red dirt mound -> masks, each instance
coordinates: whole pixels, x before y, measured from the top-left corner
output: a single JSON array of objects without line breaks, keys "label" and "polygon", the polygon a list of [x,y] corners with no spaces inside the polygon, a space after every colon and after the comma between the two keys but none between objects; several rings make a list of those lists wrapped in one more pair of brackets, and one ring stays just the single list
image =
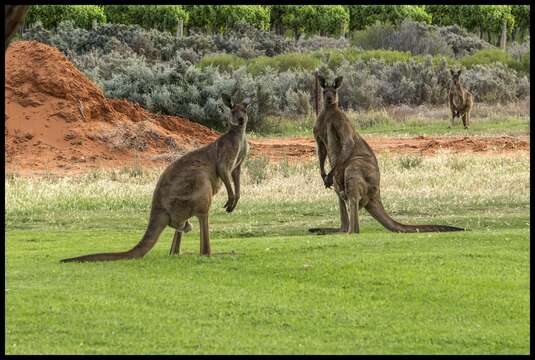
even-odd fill
[{"label": "red dirt mound", "polygon": [[215,131],[180,117],[158,115],[150,113],[137,104],[122,100],[107,99],[97,85],[86,77],[56,49],[35,41],[20,41],[11,44],[6,52],[5,79],[5,148],[6,170],[35,169],[48,170],[114,166],[135,158],[142,162],[150,162],[166,154],[183,153],[215,139],[218,135]]}]

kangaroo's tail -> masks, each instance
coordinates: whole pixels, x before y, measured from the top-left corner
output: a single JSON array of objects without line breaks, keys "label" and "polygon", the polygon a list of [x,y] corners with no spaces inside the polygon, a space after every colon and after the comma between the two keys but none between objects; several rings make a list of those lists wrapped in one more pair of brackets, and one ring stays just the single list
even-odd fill
[{"label": "kangaroo's tail", "polygon": [[71,258],[61,260],[61,262],[81,262],[104,261],[108,261],[126,259],[142,258],[147,253],[150,251],[157,241],[161,233],[168,224],[169,220],[167,214],[163,213],[154,216],[151,213],[151,215],[147,229],[143,237],[136,246],[135,246],[130,250],[122,252],[110,253],[102,253],[92,254]]},{"label": "kangaroo's tail", "polygon": [[366,207],[366,210],[380,223],[387,229],[394,232],[410,233],[411,232],[440,232],[461,231],[466,230],[462,228],[444,225],[412,225],[402,224],[392,219],[386,212],[383,207],[382,203],[378,200],[371,200]]}]

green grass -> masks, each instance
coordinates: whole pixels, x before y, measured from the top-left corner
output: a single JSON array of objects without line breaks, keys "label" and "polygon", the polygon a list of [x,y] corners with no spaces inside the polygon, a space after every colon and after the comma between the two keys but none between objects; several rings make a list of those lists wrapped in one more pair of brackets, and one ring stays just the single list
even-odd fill
[{"label": "green grass", "polygon": [[[530,131],[530,116],[478,117],[472,118],[469,129],[464,129],[461,120],[456,118],[454,126],[450,128],[450,119],[445,117],[441,119],[431,119],[411,117],[398,121],[384,111],[374,111],[363,114],[354,112],[346,112],[359,134],[394,136],[417,136],[421,135],[448,136],[491,135],[506,135],[510,136],[529,135]],[[265,120],[262,129],[251,136],[255,137],[283,137],[312,136],[312,130],[315,120],[315,114],[310,116],[297,118],[270,117]]]},{"label": "green grass", "polygon": [[489,354],[529,354],[530,321],[529,244],[529,156],[510,157],[502,156],[489,157],[443,153],[405,169],[402,157],[381,156],[382,194],[387,211],[404,223],[441,223],[466,227],[469,231],[461,233],[415,234],[390,234],[364,211],[361,217],[361,234],[313,236],[305,230],[312,226],[337,226],[337,206],[333,192],[323,188],[314,163],[291,166],[287,164],[269,165],[261,179],[244,168],[242,198],[234,213],[227,215],[221,207],[227,198],[223,190],[215,197],[210,219],[212,258],[199,257],[198,220],[192,219],[194,230],[183,237],[183,256],[167,256],[173,232],[167,228],[153,250],[142,260],[78,264],[60,264],[59,259],[93,252],[126,250],[137,242],[145,229],[150,198],[159,170],[137,173],[128,171],[96,172],[78,177],[58,178],[25,178],[13,175],[6,178],[5,337],[6,354],[262,354]]}]

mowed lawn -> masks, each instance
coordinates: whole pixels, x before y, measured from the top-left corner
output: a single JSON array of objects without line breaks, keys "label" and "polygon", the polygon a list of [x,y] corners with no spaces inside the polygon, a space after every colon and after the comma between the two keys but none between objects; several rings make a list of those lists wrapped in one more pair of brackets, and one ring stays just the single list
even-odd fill
[{"label": "mowed lawn", "polygon": [[363,210],[361,218],[361,235],[310,235],[305,229],[314,226],[337,226],[338,212],[334,192],[323,189],[315,163],[295,169],[287,164],[268,169],[262,178],[261,167],[251,161],[244,173],[242,198],[233,214],[226,214],[221,208],[227,197],[222,189],[215,199],[211,218],[212,258],[199,257],[198,221],[192,220],[194,230],[183,237],[183,256],[169,257],[172,229],[165,230],[156,246],[144,259],[103,263],[61,264],[60,259],[94,252],[127,250],[141,238],[146,225],[150,198],[159,170],[149,174],[124,171],[69,179],[28,179],[15,176],[6,178],[5,335],[6,354],[331,354],[529,354],[530,323],[529,244],[529,154],[517,157],[462,156],[446,153],[417,162],[380,157],[383,177],[383,202],[394,218],[405,223],[439,223],[465,227],[470,231],[453,233],[394,234],[386,231]]}]

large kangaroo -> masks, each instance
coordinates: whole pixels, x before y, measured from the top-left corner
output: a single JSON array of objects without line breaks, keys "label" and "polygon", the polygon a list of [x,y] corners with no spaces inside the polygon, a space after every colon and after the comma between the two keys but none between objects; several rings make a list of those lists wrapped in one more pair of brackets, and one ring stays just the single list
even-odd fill
[{"label": "large kangaroo", "polygon": [[465,129],[468,129],[469,124],[470,120],[470,113],[472,109],[473,105],[473,95],[461,85],[460,80],[460,75],[463,70],[458,70],[457,74],[453,70],[449,70],[452,76],[452,84],[448,94],[451,113],[451,122],[450,129],[454,124],[454,118],[457,117],[462,118],[463,124]]},{"label": "large kangaroo", "polygon": [[187,220],[194,215],[199,219],[200,227],[200,255],[211,256],[209,237],[208,215],[213,196],[217,193],[223,181],[227,191],[228,200],[224,206],[229,213],[233,211],[240,197],[240,177],[241,165],[247,154],[249,149],[245,133],[247,118],[246,110],[251,98],[247,98],[241,103],[233,105],[230,96],[222,94],[223,101],[231,109],[230,124],[230,129],[214,142],[186,154],[169,165],[163,172],[158,181],[154,192],[147,230],[140,242],[131,249],[125,252],[93,254],[62,260],[64,262],[100,261],[141,258],[154,246],[165,227],[169,226],[176,229],[171,249],[171,255],[180,254],[180,244],[182,233],[190,230],[191,226]]},{"label": "large kangaroo", "polygon": [[[460,231],[465,229],[443,225],[406,225],[395,221],[386,213],[380,199],[380,176],[378,163],[373,151],[364,139],[357,134],[346,115],[339,109],[337,90],[341,85],[343,77],[336,78],[332,86],[326,85],[324,77],[318,77],[323,91],[325,105],[316,122],[313,131],[315,139],[317,143],[320,169],[320,173],[326,187],[330,188],[333,184],[339,200],[341,228],[313,228],[308,230],[315,233],[330,233],[337,232],[360,233],[358,210],[364,207],[376,220],[389,230],[395,232],[427,232]],[[325,169],[325,160],[328,156],[331,167],[330,173],[326,174]]]}]

